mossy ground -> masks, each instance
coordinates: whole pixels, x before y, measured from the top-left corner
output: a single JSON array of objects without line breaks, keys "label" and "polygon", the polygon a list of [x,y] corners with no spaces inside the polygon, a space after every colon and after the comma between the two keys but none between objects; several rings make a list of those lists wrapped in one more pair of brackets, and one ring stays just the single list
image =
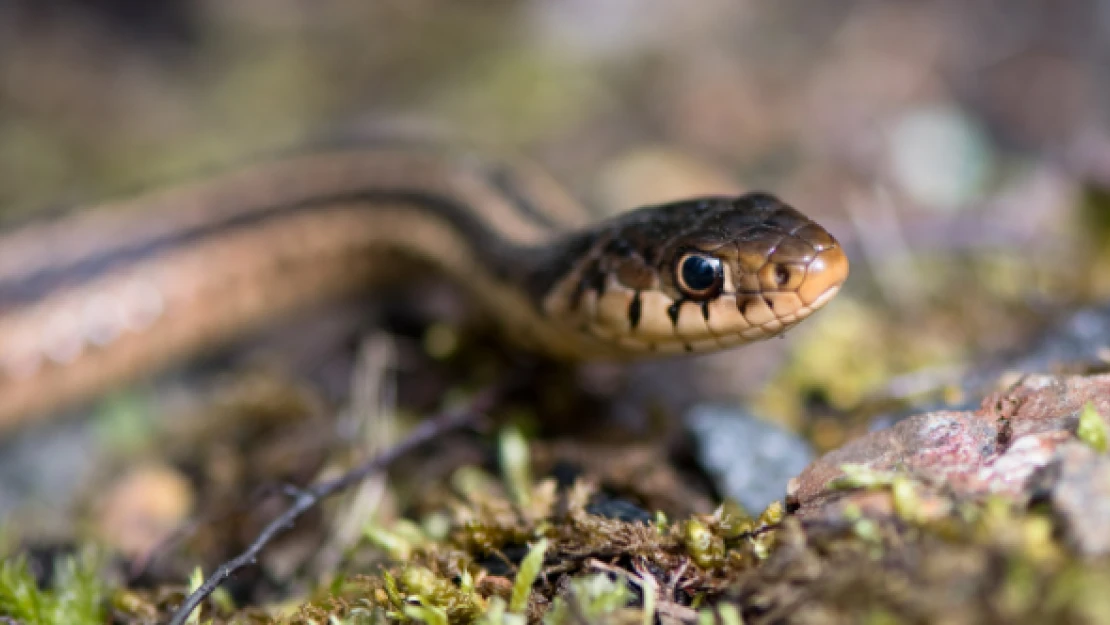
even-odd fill
[{"label": "mossy ground", "polygon": [[[225,592],[212,596],[195,616],[195,623],[307,624],[400,622],[453,623],[891,623],[1098,623],[1110,620],[1110,599],[1103,590],[1110,579],[1110,562],[1081,560],[1060,537],[1050,511],[1039,507],[1020,508],[1002,498],[956,502],[942,515],[923,514],[917,494],[924,486],[902,477],[856,470],[841,485],[842,492],[893,499],[895,514],[879,517],[849,506],[839,518],[800,520],[774,505],[754,520],[728,504],[708,515],[630,521],[602,516],[614,510],[591,505],[604,499],[596,483],[587,475],[562,488],[550,477],[514,486],[488,475],[487,488],[459,495],[435,515],[362,525],[362,535],[335,570],[319,578],[303,596],[239,610]],[[109,560],[85,554],[61,558],[44,590],[23,559],[8,559],[0,570],[0,608],[11,622],[29,625],[162,622],[187,589],[177,584],[143,589],[111,583]]]}]

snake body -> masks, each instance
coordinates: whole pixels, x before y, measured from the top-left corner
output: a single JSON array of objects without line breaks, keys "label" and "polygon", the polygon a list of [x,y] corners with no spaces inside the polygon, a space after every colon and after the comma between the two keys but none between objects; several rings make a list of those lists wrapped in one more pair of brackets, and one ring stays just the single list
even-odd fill
[{"label": "snake body", "polygon": [[732,347],[779,334],[830,301],[848,275],[847,260],[833,236],[807,217],[768,194],[702,198],[637,209],[598,223],[544,174],[530,167],[492,164],[464,154],[414,146],[364,145],[288,155],[188,185],[15,228],[0,235],[0,431],[36,416],[82,401],[310,304],[368,287],[387,274],[396,279],[430,267],[452,278],[473,295],[520,346],[563,360],[619,360]]}]

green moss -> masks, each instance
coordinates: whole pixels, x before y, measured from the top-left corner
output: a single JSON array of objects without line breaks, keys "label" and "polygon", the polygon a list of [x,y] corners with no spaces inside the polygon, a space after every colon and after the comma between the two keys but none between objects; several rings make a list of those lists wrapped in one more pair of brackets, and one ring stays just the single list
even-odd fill
[{"label": "green moss", "polygon": [[725,553],[725,546],[723,540],[714,534],[706,524],[696,519],[691,519],[685,523],[683,531],[683,541],[690,555],[698,566],[705,568],[714,568],[723,565]]},{"label": "green moss", "polygon": [[829,484],[829,488],[842,490],[861,489],[873,489],[891,486],[898,475],[893,472],[875,470],[864,465],[854,464],[844,464],[839,467],[843,475],[835,479]]},{"label": "green moss", "polygon": [[1106,423],[1092,403],[1088,402],[1080,412],[1076,435],[1086,444],[1100,453],[1106,453],[1108,439]]},{"label": "green moss", "polygon": [[532,489],[531,464],[527,441],[519,430],[513,427],[507,427],[501,433],[499,439],[499,451],[501,466],[505,481],[514,502],[520,506],[527,506],[530,502],[529,496]]},{"label": "green moss", "polygon": [[99,564],[96,555],[90,550],[86,550],[77,555],[62,558],[57,562],[53,585],[48,589],[39,589],[24,557],[18,557],[0,562],[0,614],[24,625],[99,625],[105,621],[105,597],[108,591],[98,574]]},{"label": "green moss", "polygon": [[699,610],[697,616],[697,621],[698,625],[743,625],[744,622],[738,609],[732,604],[723,603],[712,607],[706,607]]},{"label": "green moss", "polygon": [[[618,618],[626,609],[632,598],[631,594],[623,578],[615,579],[606,574],[595,574],[572,579],[567,596],[557,598],[542,622],[546,625],[559,625],[586,622],[594,623],[632,621],[635,615],[624,614],[625,619]],[[574,601],[574,610],[569,604]]]},{"label": "green moss", "polygon": [[527,555],[522,561],[514,582],[509,607],[510,612],[517,614],[523,614],[527,609],[532,587],[542,571],[545,555],[549,544],[547,540],[541,540],[531,547]]}]

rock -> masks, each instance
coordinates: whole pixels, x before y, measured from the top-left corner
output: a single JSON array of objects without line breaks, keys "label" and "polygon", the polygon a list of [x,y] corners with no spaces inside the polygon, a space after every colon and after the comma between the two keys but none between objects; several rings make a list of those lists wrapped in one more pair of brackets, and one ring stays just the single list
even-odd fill
[{"label": "rock", "polygon": [[131,558],[144,558],[171,536],[184,522],[193,508],[196,496],[188,480],[177,470],[167,465],[152,463],[133,468],[111,485],[98,504],[95,527],[97,537],[117,551]]},{"label": "rock", "polygon": [[782,499],[790,479],[805,467],[813,457],[812,451],[806,442],[798,436],[775,425],[734,407],[711,405],[700,405],[694,407],[687,416],[686,427],[696,442],[698,463],[713,477],[717,489],[722,495],[734,499],[748,510],[758,512],[771,503]]},{"label": "rock", "polygon": [[[936,411],[910,417],[889,428],[866,435],[822,457],[805,469],[789,486],[788,502],[800,518],[825,517],[839,510],[847,497],[868,512],[879,512],[889,499],[858,491],[830,488],[831,481],[845,476],[844,465],[857,465],[874,472],[897,472],[925,484],[941,487],[954,499],[977,498],[996,493],[1026,502],[1048,490],[1048,499],[1060,508],[1085,551],[1100,552],[1110,544],[1110,487],[1097,479],[1108,460],[1105,455],[1075,451],[1086,446],[1075,434],[1081,409],[1090,402],[1104,422],[1110,426],[1110,375],[1082,376],[1036,376],[1029,376],[1006,391],[986,397],[976,411]],[[1104,501],[1107,509],[1079,519],[1080,505],[1101,506]],[[1059,479],[1045,479],[1047,469],[1059,467]]]},{"label": "rock", "polygon": [[1072,440],[1058,447],[1056,463],[1045,470],[1055,478],[1048,483],[1049,500],[1063,527],[1066,537],[1077,551],[1088,556],[1104,556],[1110,554],[1110,456],[1098,453],[1087,445]]}]

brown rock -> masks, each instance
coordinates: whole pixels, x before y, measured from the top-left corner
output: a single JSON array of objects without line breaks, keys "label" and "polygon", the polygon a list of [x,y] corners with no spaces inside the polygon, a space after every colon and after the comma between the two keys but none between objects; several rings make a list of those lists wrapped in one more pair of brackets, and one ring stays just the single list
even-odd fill
[{"label": "brown rock", "polygon": [[[800,516],[824,515],[829,504],[843,498],[843,492],[828,488],[829,482],[843,475],[843,464],[861,465],[876,471],[900,471],[919,481],[943,487],[957,497],[975,497],[997,493],[1025,499],[1032,496],[1034,477],[1053,463],[1069,462],[1063,453],[1079,443],[1075,433],[1080,410],[1090,401],[1105,421],[1110,413],[1110,375],[1091,376],[1029,376],[1005,392],[986,397],[977,412],[936,411],[908,418],[888,429],[859,438],[813,462],[791,485],[788,497]],[[1059,495],[1061,503],[1071,506],[1102,492],[1096,483],[1069,482],[1071,490]]]}]

